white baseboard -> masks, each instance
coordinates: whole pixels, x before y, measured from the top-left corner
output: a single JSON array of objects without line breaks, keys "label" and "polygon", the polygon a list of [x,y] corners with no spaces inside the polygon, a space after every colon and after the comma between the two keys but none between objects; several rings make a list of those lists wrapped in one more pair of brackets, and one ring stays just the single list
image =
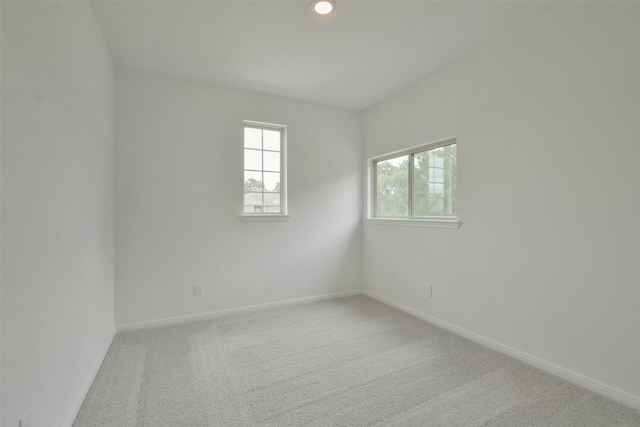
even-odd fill
[{"label": "white baseboard", "polygon": [[136,323],[120,325],[115,328],[117,332],[123,332],[150,328],[199,320],[204,320],[238,313],[256,311],[268,308],[272,308],[311,302],[333,299],[362,294],[362,290],[356,290],[313,296],[274,302],[228,309],[219,310],[191,315],[187,315]]},{"label": "white baseboard", "polygon": [[640,396],[636,396],[605,384],[570,370],[554,364],[529,354],[505,345],[461,328],[377,294],[368,290],[362,290],[363,294],[419,318],[429,322],[449,331],[486,346],[492,349],[515,358],[594,392],[636,409],[640,411]]},{"label": "white baseboard", "polygon": [[105,358],[117,331],[113,327],[107,337],[99,354],[91,368],[77,397],[73,405],[70,410],[66,421],[63,425],[70,427],[72,427],[75,420],[86,397],[90,389]]}]

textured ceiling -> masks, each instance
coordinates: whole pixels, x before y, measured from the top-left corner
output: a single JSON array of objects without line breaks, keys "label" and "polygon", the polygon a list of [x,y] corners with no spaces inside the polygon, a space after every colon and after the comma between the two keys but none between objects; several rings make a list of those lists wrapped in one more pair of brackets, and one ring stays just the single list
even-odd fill
[{"label": "textured ceiling", "polygon": [[552,3],[537,1],[339,1],[335,12],[327,16],[319,16],[311,12],[309,0],[272,1],[184,1],[96,1],[91,4],[116,65],[167,75],[224,85],[334,106],[363,109],[441,67],[463,53],[549,9]]}]

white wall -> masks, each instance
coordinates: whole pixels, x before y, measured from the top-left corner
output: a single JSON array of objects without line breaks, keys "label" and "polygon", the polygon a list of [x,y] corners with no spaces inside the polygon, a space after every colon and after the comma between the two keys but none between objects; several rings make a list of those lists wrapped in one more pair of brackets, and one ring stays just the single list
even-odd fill
[{"label": "white wall", "polygon": [[71,423],[114,333],[113,308],[113,222],[113,126],[113,67],[90,6],[83,2],[6,2],[2,1],[2,107],[2,274],[2,420],[2,426],[17,426],[19,418],[29,409],[31,426],[63,426]]},{"label": "white wall", "polygon": [[[640,3],[572,2],[556,6],[546,17],[499,38],[363,112],[364,159],[457,134],[459,155],[458,206],[462,227],[458,230],[406,227],[366,224],[364,230],[364,277],[366,290],[448,323],[593,380],[627,403],[640,405],[640,171],[640,50]],[[425,284],[433,284],[433,298],[425,297]]]},{"label": "white wall", "polygon": [[[116,325],[126,325],[305,297],[356,290],[361,287],[361,125],[359,112],[327,107],[244,91],[126,70],[116,70]],[[288,125],[288,183],[290,220],[283,222],[240,222],[239,215],[243,201],[243,176],[242,127],[244,119]],[[205,296],[195,297],[193,288],[196,283],[204,284]]]}]

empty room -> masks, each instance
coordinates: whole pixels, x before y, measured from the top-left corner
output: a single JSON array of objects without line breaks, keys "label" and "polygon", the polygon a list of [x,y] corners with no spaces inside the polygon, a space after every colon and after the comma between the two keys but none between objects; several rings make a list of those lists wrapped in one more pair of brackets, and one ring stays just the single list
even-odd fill
[{"label": "empty room", "polygon": [[640,1],[402,1],[336,0],[0,1],[0,191],[0,423],[1,427],[416,426],[599,426],[640,427]]}]

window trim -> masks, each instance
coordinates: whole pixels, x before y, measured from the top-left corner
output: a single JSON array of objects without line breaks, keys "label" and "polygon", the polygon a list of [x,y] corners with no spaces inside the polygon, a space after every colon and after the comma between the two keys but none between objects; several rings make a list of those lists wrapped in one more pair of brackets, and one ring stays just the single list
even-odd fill
[{"label": "window trim", "polygon": [[379,162],[403,156],[408,155],[410,159],[409,164],[409,177],[408,188],[409,196],[408,207],[410,214],[413,210],[413,180],[411,177],[413,169],[411,160],[413,154],[446,146],[456,144],[457,149],[458,140],[457,136],[453,136],[422,144],[373,157],[368,159],[367,180],[368,185],[367,198],[367,205],[365,223],[369,224],[386,225],[420,226],[458,229],[461,223],[458,218],[457,214],[450,216],[418,216],[396,217],[381,217],[376,216],[377,203],[377,182],[375,175],[375,164]]},{"label": "window trim", "polygon": [[462,223],[457,219],[432,219],[423,217],[411,218],[398,218],[385,217],[381,218],[367,218],[364,223],[371,225],[383,225],[402,226],[425,227],[441,228],[458,229]]},{"label": "window trim", "polygon": [[254,213],[256,214],[248,213],[244,213],[240,215],[240,220],[244,222],[261,221],[267,222],[280,221],[287,221],[291,216],[286,214],[262,213]]},{"label": "window trim", "polygon": [[[287,126],[285,125],[249,120],[243,120],[242,131],[242,165],[243,177],[242,181],[243,185],[243,201],[240,212],[240,221],[285,221],[289,219],[288,202],[287,175]],[[253,212],[255,213],[244,212],[244,152],[245,148],[244,131],[247,127],[265,130],[278,130],[281,134],[280,159],[280,176],[281,212]]]}]

